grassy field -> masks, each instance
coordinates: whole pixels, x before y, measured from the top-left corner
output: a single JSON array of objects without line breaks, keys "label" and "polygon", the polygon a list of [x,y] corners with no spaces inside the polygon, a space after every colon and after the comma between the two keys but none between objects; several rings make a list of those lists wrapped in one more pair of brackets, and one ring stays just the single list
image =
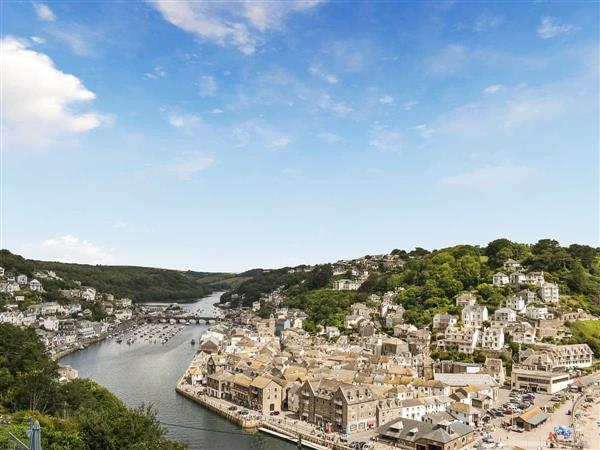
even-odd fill
[{"label": "grassy field", "polygon": [[582,343],[587,343],[594,352],[596,358],[600,358],[600,320],[587,320],[583,321],[570,322],[569,327],[573,333],[573,337]]}]

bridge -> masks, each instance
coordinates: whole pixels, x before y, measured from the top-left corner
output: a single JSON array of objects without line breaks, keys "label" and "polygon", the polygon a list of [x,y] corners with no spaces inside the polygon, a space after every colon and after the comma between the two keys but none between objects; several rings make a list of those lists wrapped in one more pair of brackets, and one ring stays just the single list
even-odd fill
[{"label": "bridge", "polygon": [[208,316],[202,316],[193,314],[173,316],[169,315],[147,315],[142,317],[146,322],[153,323],[167,323],[174,319],[178,323],[183,324],[188,321],[192,324],[202,324],[202,322],[207,325],[212,323],[216,323],[222,319],[218,317]]}]

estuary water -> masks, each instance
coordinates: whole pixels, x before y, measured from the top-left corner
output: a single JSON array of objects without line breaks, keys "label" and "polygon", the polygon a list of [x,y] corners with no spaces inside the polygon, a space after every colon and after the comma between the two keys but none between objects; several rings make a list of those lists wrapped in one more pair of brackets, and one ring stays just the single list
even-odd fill
[{"label": "estuary water", "polygon": [[[69,365],[78,370],[80,378],[90,378],[108,389],[131,407],[150,403],[157,409],[159,421],[179,425],[167,427],[169,437],[184,443],[192,450],[291,450],[297,448],[294,445],[261,433],[245,433],[238,427],[214,413],[175,393],[175,385],[186,369],[195,353],[201,335],[208,327],[204,325],[188,325],[178,334],[163,345],[159,341],[155,344],[139,340],[132,344],[118,343],[114,340],[107,340],[62,358],[59,363]],[[180,305],[191,312],[203,309],[201,315],[214,316],[216,311],[212,304],[218,302],[220,293],[216,293],[192,303]],[[190,345],[193,338],[196,342],[196,346]]]}]

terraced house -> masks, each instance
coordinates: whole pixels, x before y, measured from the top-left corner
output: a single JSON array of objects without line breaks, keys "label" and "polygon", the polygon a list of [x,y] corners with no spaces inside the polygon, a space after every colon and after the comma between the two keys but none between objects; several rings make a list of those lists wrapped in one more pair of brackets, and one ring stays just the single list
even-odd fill
[{"label": "terraced house", "polygon": [[318,381],[306,381],[300,389],[299,417],[303,420],[314,424],[325,429],[339,431],[345,433],[352,433],[364,431],[376,427],[377,423],[376,410],[377,400],[376,396],[368,387],[351,385],[332,380],[320,380]]}]

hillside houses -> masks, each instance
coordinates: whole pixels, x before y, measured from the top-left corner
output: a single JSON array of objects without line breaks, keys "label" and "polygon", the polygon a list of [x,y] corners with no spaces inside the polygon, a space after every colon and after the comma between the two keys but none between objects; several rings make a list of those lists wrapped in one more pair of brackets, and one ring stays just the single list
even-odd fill
[{"label": "hillside houses", "polygon": [[486,306],[482,305],[472,304],[464,307],[461,312],[461,316],[462,322],[465,327],[481,327],[484,322],[488,320],[488,310]]}]

